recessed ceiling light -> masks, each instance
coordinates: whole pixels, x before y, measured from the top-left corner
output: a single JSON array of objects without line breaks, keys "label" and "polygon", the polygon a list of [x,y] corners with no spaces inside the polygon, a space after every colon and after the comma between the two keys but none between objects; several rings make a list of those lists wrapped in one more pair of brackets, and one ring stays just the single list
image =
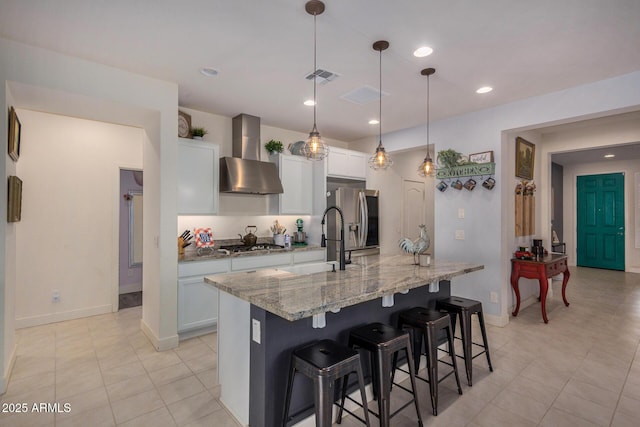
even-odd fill
[{"label": "recessed ceiling light", "polygon": [[379,124],[379,120],[375,119],[370,119],[368,123],[371,125]]},{"label": "recessed ceiling light", "polygon": [[476,93],[481,94],[487,93],[492,91],[493,89],[493,88],[489,86],[485,86],[476,90]]},{"label": "recessed ceiling light", "polygon": [[607,154],[603,156],[605,157],[603,158],[612,158],[616,156],[613,154]]},{"label": "recessed ceiling light", "polygon": [[433,53],[433,49],[430,47],[426,46],[422,46],[414,51],[413,55],[417,57],[424,57],[428,56]]},{"label": "recessed ceiling light", "polygon": [[200,70],[200,73],[204,75],[209,77],[213,77],[218,75],[218,71],[215,69],[207,67],[205,67]]},{"label": "recessed ceiling light", "polygon": [[313,106],[315,105],[315,101],[312,99],[308,99],[310,100],[306,100],[302,103],[306,106]]}]

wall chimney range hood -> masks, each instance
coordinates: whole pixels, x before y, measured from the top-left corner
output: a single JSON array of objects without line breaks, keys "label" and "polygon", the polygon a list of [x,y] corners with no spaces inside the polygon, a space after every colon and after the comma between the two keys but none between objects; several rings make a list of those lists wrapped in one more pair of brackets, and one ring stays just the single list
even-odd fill
[{"label": "wall chimney range hood", "polygon": [[232,151],[233,157],[226,157],[220,158],[220,192],[229,193],[260,194],[278,194],[283,193],[283,188],[279,177],[277,168],[274,163],[260,161],[260,118],[246,114],[241,114],[233,118],[232,129]]}]

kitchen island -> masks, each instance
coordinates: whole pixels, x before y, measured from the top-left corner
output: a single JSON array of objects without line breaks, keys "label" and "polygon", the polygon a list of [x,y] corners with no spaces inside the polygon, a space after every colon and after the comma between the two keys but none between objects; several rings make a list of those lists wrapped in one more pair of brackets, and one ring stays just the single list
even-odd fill
[{"label": "kitchen island", "polygon": [[[343,271],[323,271],[307,274],[303,270],[293,272],[282,269],[271,269],[207,276],[205,281],[220,289],[218,336],[218,369],[221,388],[221,400],[240,422],[254,427],[281,425],[282,409],[291,349],[312,341],[329,338],[346,344],[350,328],[374,321],[394,324],[398,311],[417,306],[434,306],[436,299],[450,296],[450,281],[453,277],[483,269],[483,265],[436,260],[428,267],[413,265],[413,257],[372,255],[358,258]],[[296,420],[300,420],[313,413],[313,393],[310,382],[296,379],[296,393],[291,403],[291,414],[299,413]]]}]

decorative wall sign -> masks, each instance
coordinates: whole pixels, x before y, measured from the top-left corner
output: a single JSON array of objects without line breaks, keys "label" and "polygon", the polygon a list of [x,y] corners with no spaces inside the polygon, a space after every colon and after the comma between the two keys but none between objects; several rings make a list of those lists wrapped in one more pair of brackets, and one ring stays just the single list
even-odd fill
[{"label": "decorative wall sign", "polygon": [[21,219],[21,210],[22,188],[22,181],[16,176],[8,176],[8,188],[7,195],[8,193],[7,214],[7,222],[19,222]]},{"label": "decorative wall sign", "polygon": [[493,151],[488,151],[484,152],[471,154],[469,156],[469,162],[482,164],[480,163],[489,163],[494,162]]},{"label": "decorative wall sign", "polygon": [[9,156],[15,161],[17,161],[20,155],[21,126],[20,122],[15,111],[14,107],[12,106],[9,113],[9,129],[8,152]]},{"label": "decorative wall sign", "polygon": [[455,178],[476,176],[491,175],[495,174],[495,163],[485,163],[481,164],[472,164],[460,166],[441,168],[436,171],[436,179],[440,179]]},{"label": "decorative wall sign", "polygon": [[534,174],[535,146],[534,144],[527,141],[520,137],[516,137],[516,176],[528,180],[533,180]]}]

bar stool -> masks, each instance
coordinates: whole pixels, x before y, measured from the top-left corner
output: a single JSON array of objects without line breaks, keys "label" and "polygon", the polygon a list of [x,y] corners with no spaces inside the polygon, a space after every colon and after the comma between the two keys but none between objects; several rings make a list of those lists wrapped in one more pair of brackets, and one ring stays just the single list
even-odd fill
[{"label": "bar stool", "polygon": [[[463,356],[458,356],[464,358],[468,385],[472,387],[472,360],[484,353],[486,356],[490,372],[493,372],[490,356],[488,343],[482,308],[482,302],[455,296],[436,301],[436,309],[442,310],[448,312],[451,316],[453,329],[455,334],[456,317],[459,316],[460,320],[461,339],[463,344]],[[471,314],[477,314],[483,339],[483,344],[473,343],[471,328]],[[475,355],[472,355],[472,344],[482,348],[484,350]]]},{"label": "bar stool", "polygon": [[316,427],[330,427],[332,423],[332,407],[335,400],[335,381],[355,371],[358,376],[359,386],[364,409],[365,425],[370,426],[363,375],[361,369],[359,353],[332,340],[323,340],[294,350],[291,357],[291,364],[286,392],[283,420],[283,427],[286,427],[289,417],[289,409],[295,374],[298,371],[314,381]]},{"label": "bar stool", "polygon": [[[381,427],[389,427],[391,418],[413,402],[415,405],[419,426],[423,425],[419,404],[416,395],[416,387],[409,333],[381,323],[371,323],[351,331],[349,337],[349,346],[355,349],[359,348],[371,352],[373,357],[372,378],[374,393],[378,401],[378,414],[371,413],[379,418]],[[409,365],[409,373],[412,386],[411,390],[398,384],[396,386],[412,394],[413,398],[393,413],[390,413],[390,395],[392,383],[391,373],[392,369],[392,359],[403,349],[406,353]],[[345,398],[353,399],[347,397],[347,376],[344,377],[342,399],[337,423],[341,423],[343,410],[358,418],[355,414],[344,408]]]},{"label": "bar stool", "polygon": [[[424,336],[427,365],[428,378],[416,377],[428,383],[430,387],[430,393],[433,416],[437,415],[438,391],[438,384],[453,373],[455,377],[459,395],[462,394],[457,366],[453,339],[454,335],[449,315],[429,308],[416,307],[400,313],[398,322],[400,328],[408,326],[414,329],[413,357],[416,373],[419,369],[420,359],[422,352],[422,342]],[[452,367],[452,371],[438,380],[438,335],[443,329],[446,333],[448,344],[448,353],[452,362],[439,361]],[[394,360],[394,369],[396,369],[396,360]]]}]

